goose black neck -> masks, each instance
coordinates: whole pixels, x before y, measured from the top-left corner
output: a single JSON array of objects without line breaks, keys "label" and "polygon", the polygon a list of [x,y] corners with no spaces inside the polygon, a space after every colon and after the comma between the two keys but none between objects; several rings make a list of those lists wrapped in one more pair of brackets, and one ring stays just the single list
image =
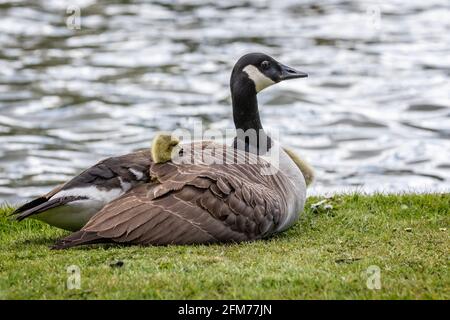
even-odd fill
[{"label": "goose black neck", "polygon": [[[243,77],[242,75],[236,76],[233,73],[230,84],[233,110],[233,118],[237,134],[234,142],[234,146],[237,147],[237,140],[241,138],[245,143],[245,150],[248,151],[255,148],[258,153],[267,151],[271,146],[271,142],[269,137],[265,133],[261,123],[259,112],[255,86],[253,82],[247,77]],[[248,138],[254,133],[256,134],[256,139],[252,139]],[[260,150],[263,145],[265,150]],[[240,137],[243,133],[245,138]]]},{"label": "goose black neck", "polygon": [[245,90],[245,88],[241,88],[238,92],[232,92],[233,118],[236,129],[240,129],[246,131],[250,129],[256,130],[258,132],[263,129],[260,118],[256,93],[252,93],[251,90]]}]

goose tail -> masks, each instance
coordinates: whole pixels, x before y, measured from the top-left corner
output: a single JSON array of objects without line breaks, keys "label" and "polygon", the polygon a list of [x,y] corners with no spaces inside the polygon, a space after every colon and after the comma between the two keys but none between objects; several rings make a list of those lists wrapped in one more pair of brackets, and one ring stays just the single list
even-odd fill
[{"label": "goose tail", "polygon": [[10,214],[18,221],[22,221],[24,219],[51,209],[62,206],[71,202],[74,201],[87,199],[87,197],[81,196],[66,196],[64,197],[60,197],[53,199],[49,199],[42,197],[36,199],[32,201],[25,204],[18,208]]}]

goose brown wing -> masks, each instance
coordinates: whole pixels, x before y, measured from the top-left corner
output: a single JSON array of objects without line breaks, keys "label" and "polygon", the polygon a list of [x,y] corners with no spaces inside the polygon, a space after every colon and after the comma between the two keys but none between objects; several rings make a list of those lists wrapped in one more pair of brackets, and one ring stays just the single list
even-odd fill
[{"label": "goose brown wing", "polygon": [[282,195],[285,177],[279,173],[274,175],[265,175],[261,172],[262,160],[255,157],[254,162],[234,164],[220,163],[211,163],[211,157],[220,157],[227,156],[242,157],[241,153],[229,148],[225,148],[215,155],[205,157],[194,152],[195,163],[177,164],[171,162],[151,165],[150,176],[160,182],[155,184],[146,184],[138,186],[107,205],[90,220],[83,229],[60,241],[54,248],[63,248],[95,242],[112,242],[149,245],[208,243],[251,240],[261,238],[271,234],[283,219],[286,211],[286,204]]}]

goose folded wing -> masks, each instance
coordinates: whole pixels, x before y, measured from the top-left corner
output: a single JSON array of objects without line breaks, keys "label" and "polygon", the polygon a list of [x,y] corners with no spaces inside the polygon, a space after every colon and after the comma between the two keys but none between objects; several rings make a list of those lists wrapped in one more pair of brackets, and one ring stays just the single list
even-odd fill
[{"label": "goose folded wing", "polygon": [[179,165],[170,163],[152,164],[150,171],[151,177],[160,183],[140,185],[134,188],[121,197],[108,204],[89,221],[84,228],[59,242],[54,248],[62,248],[98,242],[110,242],[151,245],[207,243],[254,240],[269,235],[277,228],[281,218],[284,204],[282,198],[266,181],[258,180],[258,168],[253,165],[207,165],[201,164]]}]

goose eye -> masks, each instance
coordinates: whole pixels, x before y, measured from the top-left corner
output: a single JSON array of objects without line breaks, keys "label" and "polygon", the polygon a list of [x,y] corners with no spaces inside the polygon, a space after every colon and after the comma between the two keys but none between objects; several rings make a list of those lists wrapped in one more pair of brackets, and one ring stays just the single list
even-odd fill
[{"label": "goose eye", "polygon": [[268,69],[270,66],[270,62],[268,61],[263,61],[261,64],[262,69]]}]

